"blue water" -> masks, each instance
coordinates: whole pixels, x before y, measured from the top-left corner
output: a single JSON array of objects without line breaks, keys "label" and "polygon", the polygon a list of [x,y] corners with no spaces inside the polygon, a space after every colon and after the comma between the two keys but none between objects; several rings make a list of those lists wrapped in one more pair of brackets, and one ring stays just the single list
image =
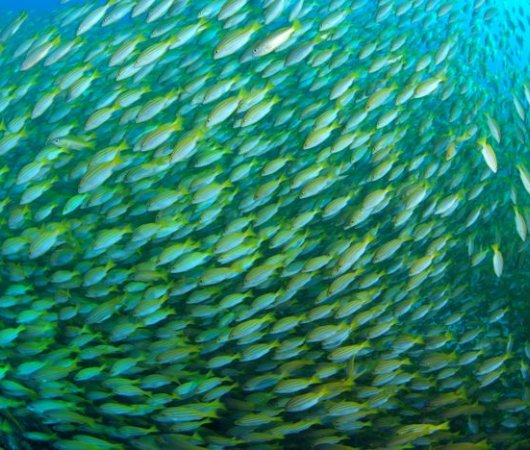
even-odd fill
[{"label": "blue water", "polygon": [[[60,0],[0,0],[0,9],[7,10],[12,10],[21,11],[23,10],[32,11],[36,10],[41,11],[51,10],[56,8],[62,5]],[[72,1],[68,3],[73,3]]]}]

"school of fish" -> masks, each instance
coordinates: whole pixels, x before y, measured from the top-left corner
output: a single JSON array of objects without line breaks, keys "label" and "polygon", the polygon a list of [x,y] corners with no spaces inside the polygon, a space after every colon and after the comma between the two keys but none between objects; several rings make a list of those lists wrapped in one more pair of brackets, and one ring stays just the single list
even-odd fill
[{"label": "school of fish", "polygon": [[517,2],[429,0],[110,0],[60,6],[52,15],[3,13],[0,24],[0,443],[4,449],[110,450],[293,449],[408,449],[473,450],[530,448],[530,264],[528,238],[530,219],[530,82],[523,49],[530,18]]}]

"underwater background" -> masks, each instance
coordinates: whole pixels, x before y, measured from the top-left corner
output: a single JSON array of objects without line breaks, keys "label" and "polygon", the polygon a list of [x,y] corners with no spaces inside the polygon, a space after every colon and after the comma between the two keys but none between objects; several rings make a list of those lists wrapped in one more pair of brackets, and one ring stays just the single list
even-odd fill
[{"label": "underwater background", "polygon": [[[61,0],[23,0],[19,1],[7,0],[0,0],[0,7],[5,15],[6,12],[21,11],[41,11],[50,14],[52,14],[54,10],[64,5]],[[76,2],[81,4],[81,1]]]},{"label": "underwater background", "polygon": [[530,221],[529,80],[530,4],[521,0],[200,0],[0,1],[0,447],[7,449],[109,450],[294,449],[422,449],[469,450],[530,448],[530,265],[528,235]]}]

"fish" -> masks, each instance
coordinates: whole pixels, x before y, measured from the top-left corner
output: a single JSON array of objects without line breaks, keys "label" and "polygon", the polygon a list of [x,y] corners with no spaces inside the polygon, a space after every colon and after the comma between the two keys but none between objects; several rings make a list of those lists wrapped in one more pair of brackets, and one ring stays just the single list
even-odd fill
[{"label": "fish", "polygon": [[214,448],[399,448],[420,447],[456,449],[516,448],[526,445],[530,347],[526,333],[530,204],[527,118],[530,102],[525,34],[530,28],[530,11],[512,2],[381,1],[231,0],[104,0],[93,3],[64,2],[51,14],[7,12],[0,16],[0,222],[0,391],[2,410],[0,446],[7,448],[107,449]]}]

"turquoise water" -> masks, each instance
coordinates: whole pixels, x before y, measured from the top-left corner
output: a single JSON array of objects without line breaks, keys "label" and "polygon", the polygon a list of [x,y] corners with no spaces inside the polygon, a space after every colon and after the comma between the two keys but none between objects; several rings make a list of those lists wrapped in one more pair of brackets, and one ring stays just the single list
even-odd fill
[{"label": "turquoise water", "polygon": [[0,193],[0,447],[7,449],[109,450],[222,449],[440,449],[444,450],[525,449],[530,447],[529,227],[530,223],[530,159],[528,149],[530,86],[527,75],[529,11],[524,2],[421,0],[417,1],[187,0],[119,0],[115,2],[0,2]]},{"label": "turquoise water", "polygon": [[23,0],[19,1],[7,0],[2,0],[0,3],[0,7],[4,11],[24,11],[22,10],[39,11],[48,12],[62,5],[61,0],[46,0],[42,1],[34,0]]}]

